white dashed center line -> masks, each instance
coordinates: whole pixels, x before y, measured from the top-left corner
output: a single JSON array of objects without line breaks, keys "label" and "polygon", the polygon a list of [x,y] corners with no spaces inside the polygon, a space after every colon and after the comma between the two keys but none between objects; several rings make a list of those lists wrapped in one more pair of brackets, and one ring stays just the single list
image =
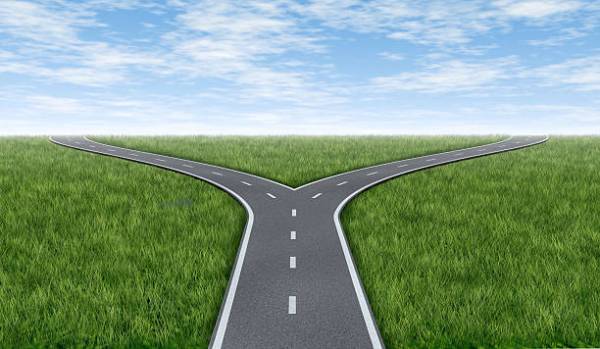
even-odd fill
[{"label": "white dashed center line", "polygon": [[436,159],[437,158],[433,158],[425,160],[428,162],[435,161]]},{"label": "white dashed center line", "polygon": [[297,213],[296,209],[292,209],[291,213],[292,215],[292,217],[296,217],[296,213]]},{"label": "white dashed center line", "polygon": [[374,175],[378,173],[377,171],[373,171],[375,172],[371,172],[366,175],[366,176],[370,176]]},{"label": "white dashed center line", "polygon": [[248,182],[242,181],[240,182],[247,186],[252,186],[252,184]]},{"label": "white dashed center line", "polygon": [[193,169],[195,167],[192,166],[187,164],[183,164],[183,166],[189,168]]},{"label": "white dashed center line", "polygon": [[88,145],[92,148],[95,148],[95,146],[93,145]]},{"label": "white dashed center line", "polygon": [[402,168],[408,166],[407,164],[405,164],[397,166],[398,168]]},{"label": "white dashed center line", "polygon": [[485,151],[485,149],[479,149],[476,151],[481,152]]},{"label": "white dashed center line", "polygon": [[116,152],[116,150],[112,149],[108,149],[108,151],[112,152]]},{"label": "white dashed center line", "polygon": [[347,184],[348,182],[349,181],[344,181],[339,183],[338,182],[337,186],[341,186]]},{"label": "white dashed center line", "polygon": [[290,265],[290,269],[296,269],[296,257],[294,256],[290,256],[289,265]]},{"label": "white dashed center line", "polygon": [[289,296],[288,309],[288,314],[293,315],[297,314],[296,313],[296,296]]},{"label": "white dashed center line", "polygon": [[266,193],[269,197],[273,199],[277,197],[276,196],[270,193]]},{"label": "white dashed center line", "polygon": [[218,176],[223,176],[223,174],[219,172],[213,171],[211,173]]},{"label": "white dashed center line", "polygon": [[133,153],[129,154],[131,156],[136,156],[136,157],[140,155]]},{"label": "white dashed center line", "polygon": [[296,240],[296,231],[291,231],[290,234],[290,240]]},{"label": "white dashed center line", "polygon": [[315,199],[322,195],[322,193],[318,193],[313,196],[312,195],[312,199]]},{"label": "white dashed center line", "polygon": [[77,144],[82,144],[80,142],[76,141],[76,142],[73,143]]},{"label": "white dashed center line", "polygon": [[465,153],[461,152],[456,154],[458,156],[464,155],[463,154]]},{"label": "white dashed center line", "polygon": [[165,162],[165,160],[161,159],[155,158],[156,161]]}]

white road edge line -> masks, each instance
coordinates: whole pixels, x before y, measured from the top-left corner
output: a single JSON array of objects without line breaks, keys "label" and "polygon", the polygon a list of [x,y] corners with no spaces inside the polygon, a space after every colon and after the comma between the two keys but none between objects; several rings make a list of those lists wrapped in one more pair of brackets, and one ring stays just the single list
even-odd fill
[{"label": "white road edge line", "polygon": [[289,296],[288,303],[288,314],[291,315],[295,315],[296,313],[296,296]]},{"label": "white road edge line", "polygon": [[290,234],[290,240],[296,240],[296,231],[291,231]]},{"label": "white road edge line", "polygon": [[341,186],[347,184],[348,182],[349,181],[344,181],[339,183],[338,182],[337,186]]},{"label": "white road edge line", "polygon": [[[342,202],[336,209],[333,216],[336,229],[338,235],[345,259],[356,294],[370,339],[372,345],[374,349],[382,349],[384,348],[380,334],[375,323],[373,315],[355,266],[352,255],[349,249],[348,244],[339,219],[340,213],[342,209],[350,199],[367,188],[371,187],[371,185],[367,185],[353,193],[342,201]],[[384,180],[380,180],[375,183],[383,181]]]},{"label": "white road edge line", "polygon": [[290,256],[289,262],[290,268],[291,269],[296,269],[296,257],[294,256]]},{"label": "white road edge line", "polygon": [[296,209],[292,209],[291,212],[292,217],[296,217],[297,212]]},{"label": "white road edge line", "polygon": [[370,176],[374,175],[378,173],[378,171],[373,171],[375,172],[371,172],[366,175],[366,176]]},{"label": "white road edge line", "polygon": [[270,198],[274,199],[277,197],[271,193],[266,192],[268,193],[266,193]]},{"label": "white road edge line", "polygon": [[318,193],[313,196],[312,195],[312,199],[315,199],[322,195],[322,193]]},{"label": "white road edge line", "polygon": [[240,182],[247,186],[252,186],[252,184],[248,182],[244,181],[242,181]]}]

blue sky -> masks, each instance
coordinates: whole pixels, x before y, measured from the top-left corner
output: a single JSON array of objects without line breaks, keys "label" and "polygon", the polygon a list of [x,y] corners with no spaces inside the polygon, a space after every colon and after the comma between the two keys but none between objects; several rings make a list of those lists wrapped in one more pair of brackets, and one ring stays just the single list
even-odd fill
[{"label": "blue sky", "polygon": [[600,134],[600,1],[569,0],[402,1],[386,0],[359,1],[349,0],[297,1],[105,0],[73,1],[63,0],[1,0],[0,11],[0,134],[452,134],[505,133]]}]

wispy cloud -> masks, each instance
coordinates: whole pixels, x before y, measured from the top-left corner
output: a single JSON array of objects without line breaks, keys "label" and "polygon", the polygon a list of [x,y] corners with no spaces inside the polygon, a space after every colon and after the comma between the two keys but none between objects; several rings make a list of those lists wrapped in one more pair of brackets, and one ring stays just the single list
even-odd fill
[{"label": "wispy cloud", "polygon": [[372,84],[376,89],[390,92],[399,91],[411,91],[431,93],[471,91],[488,87],[503,79],[509,78],[510,76],[507,70],[514,67],[516,63],[513,57],[483,62],[474,63],[457,60],[444,61],[426,65],[421,71],[407,72],[394,75],[379,77],[372,79]]},{"label": "wispy cloud", "polygon": [[588,57],[572,59],[556,64],[547,65],[533,70],[524,75],[539,79],[547,86],[563,86],[582,91],[596,91],[600,90],[600,55],[597,55]]},{"label": "wispy cloud", "polygon": [[385,51],[378,54],[381,57],[386,60],[395,61],[400,61],[405,59],[405,56],[401,54],[392,52]]},{"label": "wispy cloud", "polygon": [[117,5],[102,1],[96,1],[72,4],[59,0],[36,3],[16,0],[9,0],[0,5],[0,33],[7,35],[6,47],[12,49],[11,55],[0,55],[0,71],[22,74],[53,81],[88,86],[105,86],[131,79],[128,69],[161,65],[166,61],[155,52],[144,52],[134,47],[82,39],[81,31],[87,28],[99,28],[103,26],[96,21],[93,7],[106,5],[105,9],[130,8],[142,3],[137,1],[126,1]]},{"label": "wispy cloud", "polygon": [[[534,97],[536,106],[513,109],[529,115],[587,115],[576,122],[595,119],[597,108],[590,93],[600,90],[600,60],[595,40],[600,16],[600,5],[590,0],[399,1],[393,0],[257,0],[241,2],[230,0],[87,0],[3,0],[0,9],[0,77],[0,114],[15,116],[2,118],[3,125],[25,125],[20,119],[29,119],[29,127],[45,122],[41,114],[56,121],[67,115],[70,123],[80,124],[83,131],[103,123],[135,122],[161,125],[161,130],[176,130],[184,126],[188,132],[223,132],[233,125],[242,133],[258,132],[265,127],[277,134],[294,124],[299,131],[310,133],[342,127],[338,132],[360,133],[428,129],[427,120],[446,125],[448,130],[483,130],[491,124],[481,122],[470,128],[465,123],[476,123],[476,115],[514,115],[482,103],[471,111],[460,107],[463,100],[475,105],[475,94],[493,105],[498,94],[517,105]],[[555,106],[546,91],[556,92],[570,91],[562,97],[576,102]],[[471,115],[472,120],[454,120],[457,115]],[[12,97],[6,94],[18,88],[20,93]],[[422,107],[439,101],[440,106]],[[551,108],[543,110],[544,99]]]},{"label": "wispy cloud", "polygon": [[570,0],[528,0],[524,1],[516,0],[501,0],[495,1],[495,5],[499,7],[503,12],[510,16],[531,18],[538,19],[550,16],[571,12],[579,9],[583,6],[582,2]]},{"label": "wispy cloud", "polygon": [[209,77],[224,80],[236,85],[243,91],[242,98],[283,100],[302,104],[325,103],[339,99],[328,90],[326,85],[318,84],[311,80],[311,73],[305,69],[301,72],[296,71],[280,56],[294,52],[305,54],[320,54],[324,49],[317,34],[304,27],[299,19],[290,15],[289,8],[280,2],[259,1],[243,3],[210,0],[181,5],[184,12],[177,17],[178,30],[165,36],[166,42],[173,47],[177,65],[174,70],[193,77]]}]

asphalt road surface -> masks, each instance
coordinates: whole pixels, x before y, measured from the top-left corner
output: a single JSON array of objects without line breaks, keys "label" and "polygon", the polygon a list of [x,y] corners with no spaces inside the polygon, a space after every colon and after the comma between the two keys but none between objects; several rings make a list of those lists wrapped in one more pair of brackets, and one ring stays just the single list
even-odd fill
[{"label": "asphalt road surface", "polygon": [[378,165],[332,176],[295,188],[253,175],[217,166],[97,143],[84,137],[51,137],[52,142],[69,147],[151,165],[182,173],[211,183],[229,193],[242,203],[248,214],[247,223],[210,345],[214,348],[380,348],[384,347],[339,220],[340,211],[349,200],[362,191],[386,180],[419,170],[458,161],[522,148],[544,142],[548,138],[543,136],[511,137],[501,142]]}]

